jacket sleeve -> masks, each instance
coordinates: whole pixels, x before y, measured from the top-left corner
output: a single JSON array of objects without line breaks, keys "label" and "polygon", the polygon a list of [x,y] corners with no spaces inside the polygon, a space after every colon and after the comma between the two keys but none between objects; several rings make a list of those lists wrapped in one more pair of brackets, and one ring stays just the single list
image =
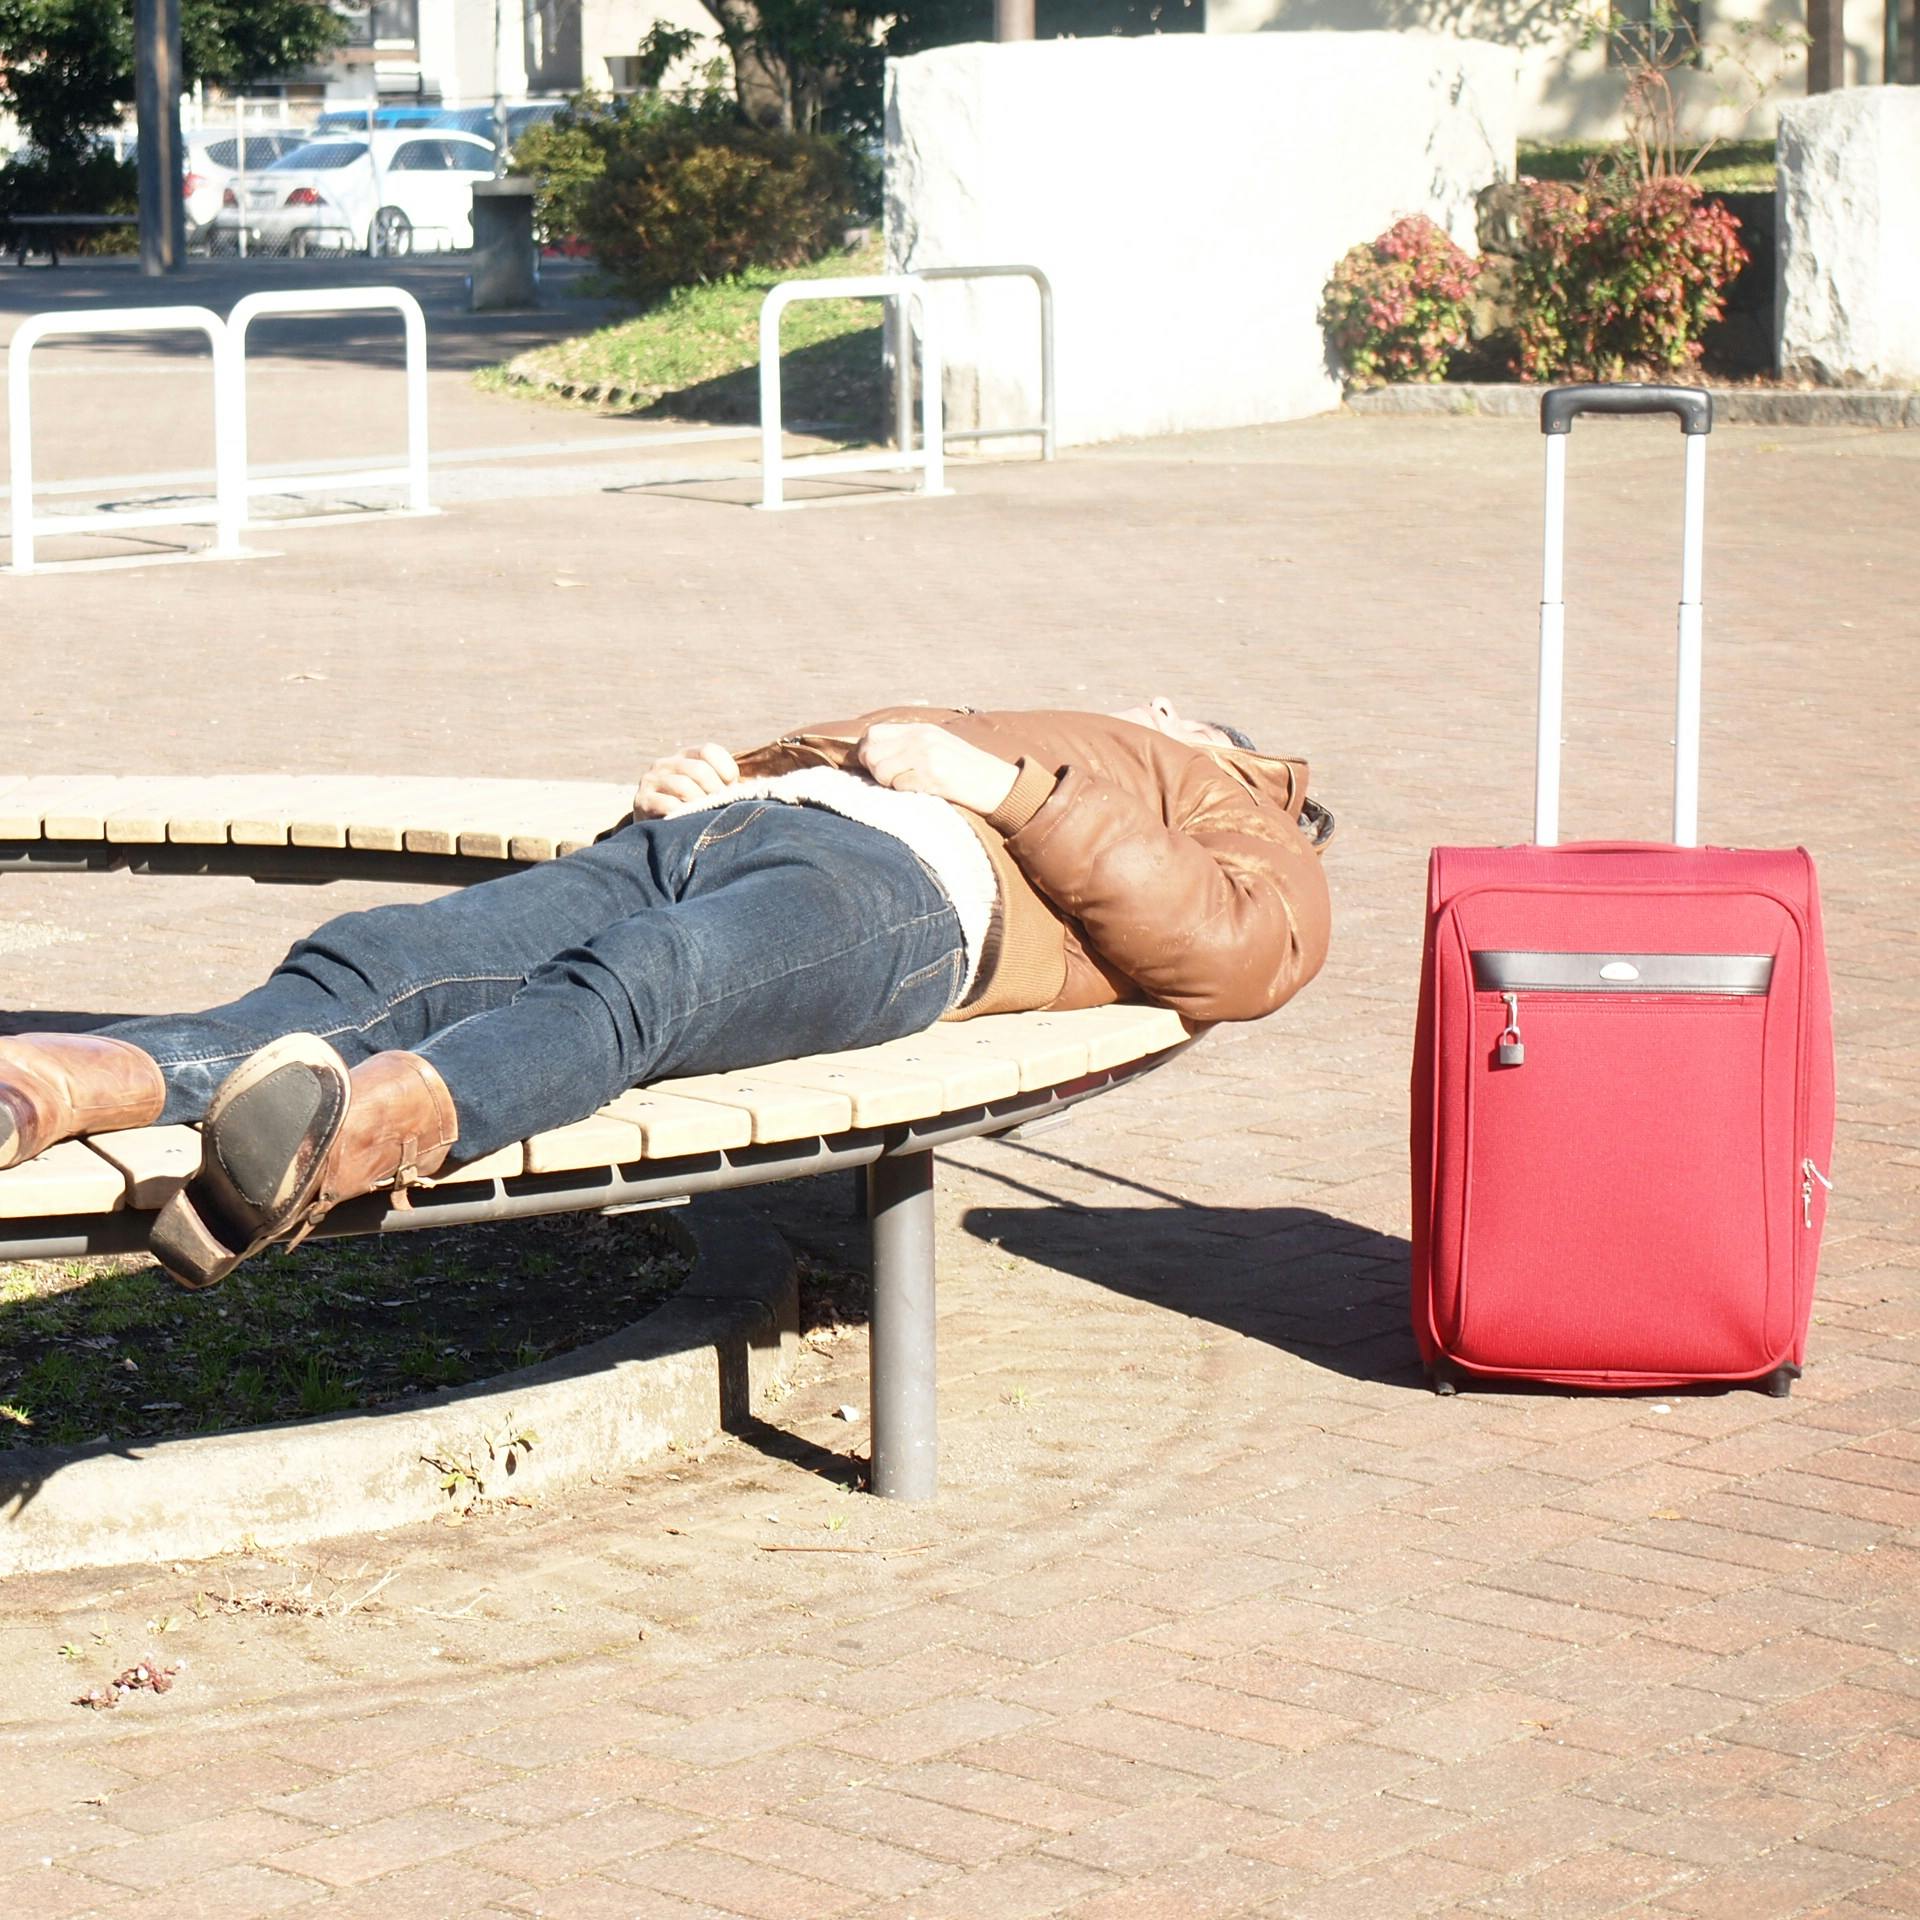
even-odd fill
[{"label": "jacket sleeve", "polygon": [[[1330,915],[1322,864],[1289,818],[1223,787],[1187,820],[1173,826],[1126,788],[1069,766],[1020,823],[1008,818],[1007,849],[1036,889],[1077,923],[1094,955],[1133,982],[1146,997],[1195,1021],[1246,1020],[1274,1011],[1316,975],[1326,956]],[[1014,792],[1028,802],[1036,792],[1024,765]]]}]

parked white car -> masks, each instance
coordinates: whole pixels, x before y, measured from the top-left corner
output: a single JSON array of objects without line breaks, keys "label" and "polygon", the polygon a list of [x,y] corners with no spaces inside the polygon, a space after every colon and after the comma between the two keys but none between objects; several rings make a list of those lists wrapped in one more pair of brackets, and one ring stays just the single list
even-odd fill
[{"label": "parked white car", "polygon": [[[238,131],[207,128],[188,135],[184,197],[190,239],[203,235],[219,215],[225,188],[242,167]],[[258,173],[307,142],[311,136],[295,128],[256,128],[246,133],[245,173]]]},{"label": "parked white car", "polygon": [[469,247],[474,183],[494,176],[493,146],[486,140],[451,130],[409,128],[377,131],[371,137],[329,136],[308,141],[244,183],[244,195],[228,187],[215,234],[236,233],[244,219],[252,249],[298,253],[345,248],[380,256]]}]

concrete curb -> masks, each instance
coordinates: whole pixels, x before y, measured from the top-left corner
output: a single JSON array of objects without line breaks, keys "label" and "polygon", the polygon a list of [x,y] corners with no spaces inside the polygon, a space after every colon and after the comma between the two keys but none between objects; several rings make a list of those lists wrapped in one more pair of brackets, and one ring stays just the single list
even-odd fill
[{"label": "concrete curb", "polygon": [[[737,1206],[709,1201],[669,1219],[693,1251],[696,1263],[679,1293],[624,1330],[554,1360],[382,1412],[325,1417],[233,1433],[162,1441],[121,1453],[102,1446],[0,1453],[0,1576],[153,1560],[204,1558],[252,1541],[270,1546],[417,1523],[476,1493],[536,1494],[656,1455],[673,1442],[697,1443],[743,1420],[761,1393],[786,1372],[797,1352],[797,1283],[791,1254],[776,1234]],[[449,1471],[461,1475],[454,1493],[443,1484]]]},{"label": "concrete curb", "polygon": [[[1920,427],[1920,391],[1834,389],[1804,390],[1712,387],[1715,423],[1786,426],[1899,428]],[[1519,383],[1457,383],[1391,386],[1348,395],[1345,410],[1371,416],[1465,415],[1537,418],[1542,386]]]}]

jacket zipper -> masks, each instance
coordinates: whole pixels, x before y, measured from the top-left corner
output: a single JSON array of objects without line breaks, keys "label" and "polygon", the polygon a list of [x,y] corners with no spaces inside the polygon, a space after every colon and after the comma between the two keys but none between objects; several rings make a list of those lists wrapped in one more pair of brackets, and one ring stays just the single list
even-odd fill
[{"label": "jacket zipper", "polygon": [[1803,1204],[1803,1227],[1810,1231],[1813,1225],[1812,1215],[1815,1181],[1830,1194],[1833,1190],[1833,1181],[1818,1168],[1809,1156],[1801,1161],[1802,1175],[1801,1189]]}]

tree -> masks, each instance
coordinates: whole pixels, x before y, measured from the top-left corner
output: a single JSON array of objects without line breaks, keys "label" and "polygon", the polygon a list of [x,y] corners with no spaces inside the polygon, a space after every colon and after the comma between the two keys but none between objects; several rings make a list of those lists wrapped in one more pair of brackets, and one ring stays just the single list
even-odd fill
[{"label": "tree", "polygon": [[[132,0],[0,0],[0,86],[33,147],[51,162],[79,164],[94,133],[115,123],[134,100]],[[344,23],[319,0],[181,0],[182,51],[186,78],[228,88],[269,79],[314,64],[344,37]]]}]

